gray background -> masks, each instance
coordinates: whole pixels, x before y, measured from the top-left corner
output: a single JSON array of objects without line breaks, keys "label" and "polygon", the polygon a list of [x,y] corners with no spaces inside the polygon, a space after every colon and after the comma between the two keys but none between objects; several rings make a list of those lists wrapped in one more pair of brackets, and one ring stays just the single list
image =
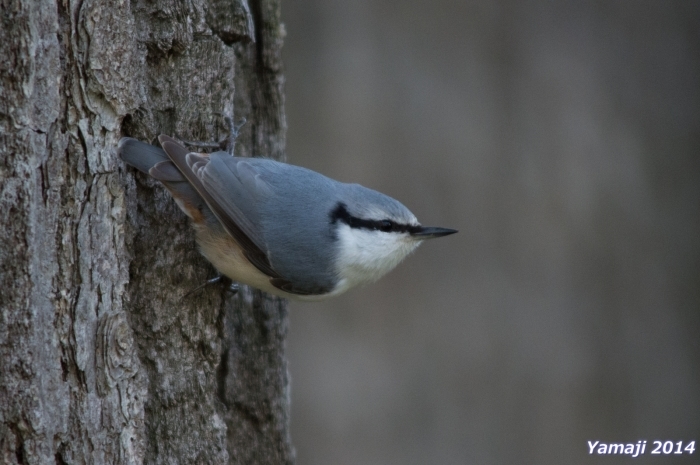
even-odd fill
[{"label": "gray background", "polygon": [[[624,463],[628,461],[587,457],[586,441],[634,442],[640,439],[700,440],[700,2],[599,2],[292,0],[283,3],[289,160],[344,181],[358,182],[399,199],[426,225],[459,228],[459,234],[423,244],[415,254],[380,282],[322,304],[292,303],[289,343],[292,381],[292,434],[300,465],[387,464]],[[635,463],[697,463],[695,456],[637,459]]]}]

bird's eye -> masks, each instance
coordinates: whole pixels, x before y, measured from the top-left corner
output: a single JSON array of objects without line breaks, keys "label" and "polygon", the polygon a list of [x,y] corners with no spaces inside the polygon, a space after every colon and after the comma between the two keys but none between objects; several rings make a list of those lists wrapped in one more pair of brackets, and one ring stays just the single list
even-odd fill
[{"label": "bird's eye", "polygon": [[379,229],[384,232],[389,232],[391,231],[393,227],[393,223],[389,220],[383,220],[379,222]]}]

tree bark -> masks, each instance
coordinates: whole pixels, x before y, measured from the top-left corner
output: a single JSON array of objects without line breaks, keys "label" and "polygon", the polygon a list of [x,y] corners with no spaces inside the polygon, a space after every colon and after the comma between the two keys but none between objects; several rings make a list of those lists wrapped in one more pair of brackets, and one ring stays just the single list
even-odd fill
[{"label": "tree bark", "polygon": [[239,155],[284,158],[285,127],[280,50],[284,33],[277,0],[141,0],[114,2],[103,0],[4,0],[0,49],[0,348],[0,462],[12,464],[189,463],[293,464],[294,460],[289,434],[289,386],[284,348],[287,326],[287,302],[243,286],[235,297],[214,285],[185,298],[185,294],[216,272],[197,252],[191,227],[162,185],[126,166],[115,156],[114,147],[122,135],[151,141],[161,132],[188,140],[217,141],[226,133],[222,114],[248,118],[235,149]]}]

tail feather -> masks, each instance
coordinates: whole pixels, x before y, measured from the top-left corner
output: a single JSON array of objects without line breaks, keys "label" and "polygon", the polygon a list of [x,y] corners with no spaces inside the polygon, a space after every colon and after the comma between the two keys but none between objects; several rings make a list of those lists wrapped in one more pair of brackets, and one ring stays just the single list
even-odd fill
[{"label": "tail feather", "polygon": [[137,140],[132,138],[125,137],[118,142],[117,153],[122,160],[139,170],[147,174],[151,168],[160,162],[169,160],[164,150],[160,148]]},{"label": "tail feather", "polygon": [[171,161],[163,149],[131,138],[123,138],[118,142],[117,153],[120,158],[128,164],[160,181],[169,191],[182,211],[196,222],[204,221],[209,224],[216,225],[217,220],[202,197]]}]

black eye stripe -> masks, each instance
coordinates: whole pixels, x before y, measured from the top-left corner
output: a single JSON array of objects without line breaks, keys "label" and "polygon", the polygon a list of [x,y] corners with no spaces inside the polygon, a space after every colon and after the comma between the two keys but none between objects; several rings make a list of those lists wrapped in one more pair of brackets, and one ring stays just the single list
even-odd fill
[{"label": "black eye stripe", "polygon": [[372,230],[378,230],[386,232],[407,232],[418,231],[420,227],[411,225],[399,224],[387,219],[381,220],[370,220],[354,217],[348,211],[345,203],[338,203],[336,207],[330,214],[330,218],[331,224],[335,224],[339,220],[352,228]]}]

